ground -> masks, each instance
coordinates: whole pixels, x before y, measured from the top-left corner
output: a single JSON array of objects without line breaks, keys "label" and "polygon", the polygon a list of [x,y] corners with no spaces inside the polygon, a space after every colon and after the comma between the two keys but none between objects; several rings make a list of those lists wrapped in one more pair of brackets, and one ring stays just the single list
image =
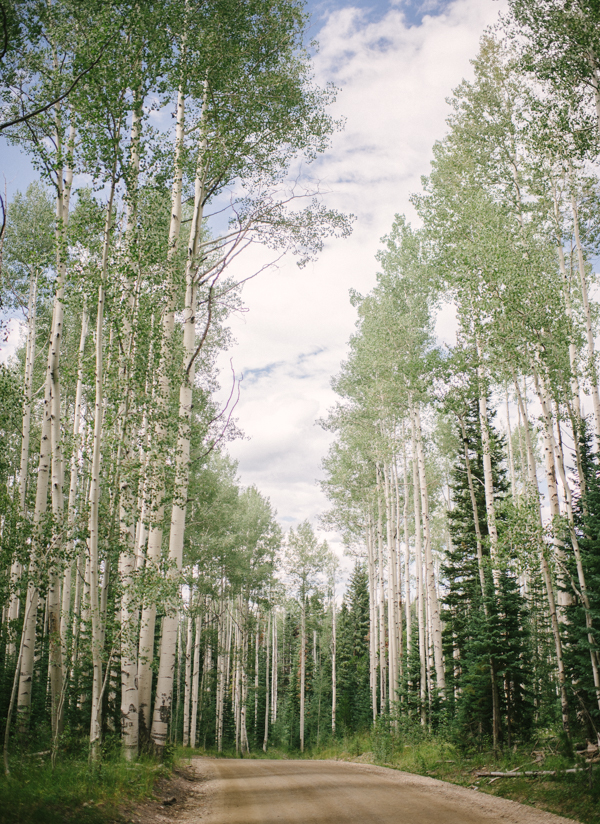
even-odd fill
[{"label": "ground", "polygon": [[300,824],[359,824],[465,824],[572,824],[573,819],[567,819],[504,799],[430,778],[363,763],[334,761],[221,759],[193,758],[189,767],[178,769],[172,778],[156,786],[154,801],[123,808],[124,817],[135,824],[157,824],[162,821],[183,824]]}]

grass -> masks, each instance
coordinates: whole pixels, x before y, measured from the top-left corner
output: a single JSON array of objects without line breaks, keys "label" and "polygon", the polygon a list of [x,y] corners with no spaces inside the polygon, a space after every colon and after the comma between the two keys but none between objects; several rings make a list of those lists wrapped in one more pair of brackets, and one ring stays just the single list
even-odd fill
[{"label": "grass", "polygon": [[[425,775],[519,802],[587,824],[600,824],[600,764],[593,765],[591,776],[589,770],[576,774],[560,774],[560,771],[584,763],[580,758],[561,754],[552,739],[496,754],[490,751],[465,752],[446,742],[423,736],[422,740],[412,741],[380,732],[345,737],[310,752],[309,757],[318,758],[357,759],[416,774]],[[512,778],[477,778],[476,771],[509,771],[518,767],[528,770],[558,770],[558,776]],[[544,753],[543,760],[535,765],[533,751]]]},{"label": "grass", "polygon": [[95,766],[88,765],[87,760],[73,759],[59,761],[53,771],[47,757],[25,756],[11,761],[11,776],[0,776],[0,824],[64,824],[69,821],[78,824],[103,824],[122,820],[118,808],[125,800],[138,801],[151,796],[156,779],[170,774],[170,768],[165,765],[157,765],[155,761],[141,759],[133,765],[111,756]]}]

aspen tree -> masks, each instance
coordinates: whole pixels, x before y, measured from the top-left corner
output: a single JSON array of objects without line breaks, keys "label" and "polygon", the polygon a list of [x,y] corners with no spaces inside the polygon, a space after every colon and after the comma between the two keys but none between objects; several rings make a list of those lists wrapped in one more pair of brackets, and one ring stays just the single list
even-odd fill
[{"label": "aspen tree", "polygon": [[[62,456],[60,448],[60,391],[59,374],[64,312],[63,305],[66,271],[65,248],[73,172],[72,150],[75,132],[71,125],[67,145],[64,147],[64,132],[61,115],[59,110],[55,117],[56,139],[59,171],[56,178],[56,280],[44,394],[44,408],[38,469],[35,507],[33,516],[34,538],[31,566],[31,575],[36,576],[36,557],[40,551],[40,528],[46,513],[48,486],[52,472],[52,495],[53,515],[60,522],[62,515]],[[17,708],[23,728],[30,709],[38,599],[37,587],[32,579],[28,585],[25,612],[27,619],[23,625],[23,637]],[[52,640],[51,677],[53,718],[53,733],[61,726],[57,713],[62,676],[62,659],[60,655],[60,602],[58,598],[58,583],[56,573],[50,586],[53,593],[51,636]]]},{"label": "aspen tree", "polygon": [[270,612],[267,619],[266,632],[266,642],[265,685],[265,716],[264,721],[263,752],[267,752],[269,729],[270,701],[270,696],[269,670],[270,666],[275,666],[270,661],[271,645],[269,636],[271,631],[271,626],[272,618]]},{"label": "aspen tree", "polygon": [[184,686],[183,732],[183,747],[190,747],[190,715],[192,667],[193,624],[191,616],[191,603],[189,612],[187,619],[186,641],[184,659],[185,663]]},{"label": "aspen tree", "polygon": [[[202,614],[200,610],[195,618],[194,637],[194,646],[193,667],[191,691],[191,715],[190,738],[190,745],[193,749],[197,747],[197,733],[198,713],[200,682],[200,666],[201,648],[202,626]],[[207,663],[205,658],[205,664]]]},{"label": "aspen tree", "polygon": [[373,720],[375,722],[377,715],[377,625],[376,609],[375,588],[374,556],[371,513],[369,509],[369,515],[365,540],[367,548],[368,558],[369,609],[370,620],[369,625],[370,675],[371,697]]},{"label": "aspen tree", "polygon": [[300,665],[300,750],[304,752],[305,738],[305,686],[306,664],[306,605],[308,596],[318,584],[328,561],[329,550],[325,541],[319,544],[309,521],[303,521],[295,531],[292,527],[287,535],[285,560],[287,573],[291,578],[299,605],[301,615],[299,661]]},{"label": "aspen tree", "polygon": [[[388,573],[387,604],[389,662],[388,673],[388,689],[390,713],[397,698],[398,670],[397,659],[398,655],[397,646],[397,586],[395,548],[393,537],[393,522],[390,495],[390,482],[387,469],[384,463],[382,469],[384,481],[383,487],[386,507],[386,540],[388,553],[387,558]],[[378,480],[380,486],[380,476]]]},{"label": "aspen tree", "polygon": [[[29,479],[28,474],[30,451],[34,366],[36,354],[36,325],[40,287],[43,283],[47,266],[51,263],[54,247],[52,227],[54,223],[51,200],[47,192],[38,184],[30,184],[24,196],[17,192],[9,207],[9,216],[2,242],[2,262],[13,284],[13,290],[17,292],[14,300],[19,304],[25,304],[25,292],[27,296],[26,320],[27,324],[22,395],[23,399],[20,455],[18,481],[18,496],[20,517],[24,522],[27,517],[26,497]],[[19,617],[20,598],[16,591],[22,572],[21,563],[15,559],[10,567],[11,593],[6,616],[9,628],[8,656],[13,658],[17,652],[14,638],[15,624]]]},{"label": "aspen tree", "polygon": [[445,689],[445,676],[442,652],[441,627],[431,546],[430,522],[429,513],[429,501],[425,471],[425,465],[419,408],[417,403],[413,408],[415,437],[423,526],[425,541],[425,562],[427,597],[431,619],[431,625],[437,688],[442,694]]}]

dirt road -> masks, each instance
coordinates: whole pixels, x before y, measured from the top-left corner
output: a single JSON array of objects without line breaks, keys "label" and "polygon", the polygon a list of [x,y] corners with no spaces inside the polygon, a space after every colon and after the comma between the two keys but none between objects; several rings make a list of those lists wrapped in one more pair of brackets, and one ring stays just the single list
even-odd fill
[{"label": "dirt road", "polygon": [[429,778],[363,764],[328,761],[194,759],[194,766],[203,777],[196,803],[191,798],[181,820],[189,824],[561,824],[574,824],[566,819],[512,802]]}]

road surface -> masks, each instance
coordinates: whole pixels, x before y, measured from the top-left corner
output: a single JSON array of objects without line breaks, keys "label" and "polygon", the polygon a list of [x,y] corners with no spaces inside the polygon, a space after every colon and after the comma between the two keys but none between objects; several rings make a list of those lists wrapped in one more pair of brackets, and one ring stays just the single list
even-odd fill
[{"label": "road surface", "polygon": [[370,765],[334,761],[284,760],[194,759],[194,766],[202,777],[196,799],[190,798],[181,821],[191,824],[559,824],[574,824],[566,819],[503,799],[429,778]]}]

